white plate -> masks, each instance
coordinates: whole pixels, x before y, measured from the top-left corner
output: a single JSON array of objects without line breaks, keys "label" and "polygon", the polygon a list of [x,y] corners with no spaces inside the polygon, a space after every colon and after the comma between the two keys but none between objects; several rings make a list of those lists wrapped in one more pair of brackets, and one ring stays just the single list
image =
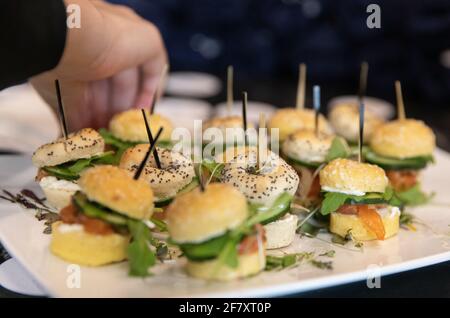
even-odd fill
[{"label": "white plate", "polygon": [[[158,266],[152,270],[155,275],[146,279],[132,278],[127,276],[127,262],[98,268],[80,267],[80,288],[69,288],[74,276],[73,267],[51,254],[48,248],[50,237],[42,233],[43,225],[34,218],[33,211],[23,209],[4,201],[0,201],[0,239],[9,252],[26,268],[40,285],[51,295],[61,297],[240,297],[274,296],[310,290],[360,280],[364,280],[373,275],[384,275],[408,270],[450,260],[450,195],[448,185],[448,177],[450,173],[450,154],[437,150],[436,155],[437,164],[428,168],[424,174],[423,186],[428,191],[437,191],[433,204],[410,210],[426,225],[419,225],[416,232],[401,230],[398,236],[382,242],[365,243],[363,251],[356,250],[350,245],[351,250],[316,239],[299,238],[285,251],[294,252],[314,251],[318,254],[332,249],[337,252],[333,260],[334,270],[322,270],[307,264],[287,270],[275,272],[266,272],[248,279],[227,283],[206,282],[188,277],[182,270],[183,260]],[[20,182],[16,182],[12,177],[6,185],[0,177],[0,187],[16,191],[25,186],[29,187],[32,183],[33,171],[29,166],[29,160],[16,160],[17,157],[0,157],[0,171],[2,176],[6,176],[9,172],[23,171]],[[320,239],[329,240],[329,235],[323,234]],[[28,182],[24,182],[24,175],[28,171]]]},{"label": "white plate", "polygon": [[[276,111],[276,107],[272,105],[266,103],[255,101],[248,101],[247,106],[247,120],[257,126],[259,122],[259,116],[261,112],[265,114],[266,121],[268,121],[271,115]],[[220,117],[227,116],[229,115],[226,101],[216,105],[214,110],[215,116]],[[232,108],[232,115],[242,116],[242,101],[234,101]]]},{"label": "white plate", "polygon": [[174,72],[169,74],[167,85],[165,89],[166,93],[168,93],[177,96],[183,96],[200,98],[204,98],[211,97],[217,95],[220,91],[222,86],[220,79],[213,75],[205,73],[195,72]]},{"label": "white plate", "polygon": [[39,286],[25,269],[23,267],[19,262],[12,258],[0,264],[0,286],[16,293],[27,295],[38,296],[45,296],[45,293]]}]

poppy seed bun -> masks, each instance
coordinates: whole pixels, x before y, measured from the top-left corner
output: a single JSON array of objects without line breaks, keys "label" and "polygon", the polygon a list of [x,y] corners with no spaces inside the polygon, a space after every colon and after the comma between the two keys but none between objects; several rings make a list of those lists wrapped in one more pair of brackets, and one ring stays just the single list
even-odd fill
[{"label": "poppy seed bun", "polygon": [[[339,213],[331,213],[330,218],[330,232],[340,235],[341,237],[345,237],[351,229],[351,234],[353,238],[357,241],[364,241],[375,240],[377,239],[376,234],[368,230],[364,224],[357,215],[350,215]],[[384,240],[397,234],[399,230],[399,224],[400,212],[393,214],[387,214],[381,215],[382,222],[384,226],[385,234]]]},{"label": "poppy seed bun", "polygon": [[238,265],[235,269],[219,263],[217,259],[199,262],[188,261],[186,267],[188,274],[194,277],[208,280],[225,281],[236,280],[234,279],[242,278],[256,274],[262,271],[265,266],[265,261],[264,248],[262,251],[258,251],[242,255],[238,255]]},{"label": "poppy seed bun", "polygon": [[[314,110],[310,109],[303,109],[301,110],[293,108],[286,108],[278,111],[269,119],[268,124],[269,134],[271,129],[278,128],[279,130],[279,137],[280,141],[284,141],[290,134],[299,129],[309,129],[314,130],[315,124],[315,114]],[[333,130],[324,116],[321,113],[319,116],[319,130],[323,133],[328,134],[332,134]]]},{"label": "poppy seed bun", "polygon": [[381,126],[373,134],[370,145],[373,151],[379,155],[389,157],[401,159],[406,158],[421,156],[431,155],[435,148],[435,136],[432,130],[421,121],[412,119],[392,121]]},{"label": "poppy seed bun", "polygon": [[307,162],[324,162],[334,139],[334,136],[321,133],[317,136],[314,130],[301,129],[291,134],[283,141],[282,150],[283,154],[292,159]]},{"label": "poppy seed bun", "polygon": [[69,134],[68,139],[60,138],[53,142],[41,146],[33,153],[32,160],[33,164],[37,167],[55,166],[67,162],[83,158],[89,158],[103,152],[105,147],[105,143],[102,137],[96,130],[89,128],[85,128],[75,133]]},{"label": "poppy seed bun", "polygon": [[322,190],[329,191],[333,189],[334,192],[375,192],[384,193],[385,189],[388,184],[388,180],[383,169],[375,165],[355,161],[347,159],[338,158],[332,161],[320,171],[320,183]]},{"label": "poppy seed bun", "polygon": [[294,195],[297,190],[299,182],[299,178],[294,169],[273,152],[269,151],[266,159],[262,164],[261,170],[257,173],[253,173],[248,170],[252,169],[256,169],[256,160],[258,152],[256,147],[247,147],[245,151],[240,153],[230,161],[224,164],[220,178],[220,182],[234,186],[240,192],[245,195],[248,201],[252,203],[261,204],[265,206],[271,206],[280,195],[285,192]]},{"label": "poppy seed bun", "polygon": [[227,231],[235,228],[241,224],[248,216],[247,202],[244,196],[231,186],[217,183],[212,183],[207,186],[204,192],[197,188],[190,192],[177,196],[167,209],[167,223],[168,229],[171,239],[178,243],[198,243],[223,234]]},{"label": "poppy seed bun", "polygon": [[76,224],[64,224],[59,221],[52,224],[52,237],[50,245],[50,249],[52,253],[68,262],[88,266],[99,266],[127,259],[127,248],[131,239],[127,236],[115,233],[106,235],[97,235],[85,232],[82,225]]},{"label": "poppy seed bun", "polygon": [[[148,137],[144,120],[140,109],[131,109],[115,115],[111,120],[109,124],[109,129],[114,136],[124,141],[148,143]],[[164,129],[160,136],[159,141],[166,141],[171,140],[171,136],[173,129],[172,123],[166,118],[158,114],[150,115],[149,111],[146,111],[146,113],[152,134],[155,136],[160,127]]]},{"label": "poppy seed bun", "polygon": [[99,203],[115,211],[136,219],[147,219],[152,215],[153,209],[153,192],[149,185],[144,181],[140,180],[135,180],[124,170],[114,166],[108,165],[103,165],[90,168],[83,171],[78,182],[81,189],[87,196],[89,200]]},{"label": "poppy seed bun", "polygon": [[[359,107],[355,104],[338,104],[332,108],[329,117],[330,123],[337,135],[344,137],[348,142],[357,143],[359,139]],[[375,129],[376,129],[383,124],[383,120],[366,108],[364,115],[364,142],[369,143],[371,137]]]},{"label": "poppy seed bun", "polygon": [[[180,153],[167,149],[156,147],[160,161],[162,169],[158,169],[154,158],[152,154],[141,174],[140,179],[149,183],[155,195],[156,200],[173,197],[180,190],[191,182],[195,175],[193,164],[191,159],[184,156]],[[121,158],[119,167],[127,170],[133,177],[149,148],[149,144],[141,144],[131,148],[128,148]]]},{"label": "poppy seed bun", "polygon": [[281,218],[273,222],[264,225],[264,227],[266,238],[266,249],[273,249],[285,247],[290,245],[294,240],[297,228],[298,216],[288,213]]}]

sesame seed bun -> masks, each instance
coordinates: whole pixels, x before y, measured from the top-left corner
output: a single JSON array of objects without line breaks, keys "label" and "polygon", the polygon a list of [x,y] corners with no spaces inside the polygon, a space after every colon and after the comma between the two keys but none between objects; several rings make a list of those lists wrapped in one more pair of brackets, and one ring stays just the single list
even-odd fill
[{"label": "sesame seed bun", "polygon": [[[331,213],[330,218],[330,232],[337,234],[343,237],[345,237],[351,230],[351,234],[354,239],[358,241],[368,241],[377,239],[376,235],[372,232],[368,230],[364,224],[357,215],[350,215],[339,213]],[[385,234],[384,239],[394,236],[398,233],[399,229],[399,221],[400,213],[397,213],[393,215],[386,214],[381,216],[382,222],[384,226]]]},{"label": "sesame seed bun", "polygon": [[400,159],[420,156],[431,155],[435,148],[436,143],[433,131],[421,121],[413,119],[407,119],[392,121],[381,126],[373,134],[370,145],[373,151],[380,155]]},{"label": "sesame seed bun", "polygon": [[[357,143],[359,139],[359,107],[355,104],[338,104],[332,108],[329,117],[330,123],[337,135],[344,137],[348,141],[352,143]],[[369,109],[366,108],[364,114],[364,143],[369,143],[371,137],[375,129],[382,125],[384,121]]]},{"label": "sesame seed bun", "polygon": [[140,180],[135,180],[124,170],[114,166],[106,165],[101,165],[90,168],[83,171],[78,182],[81,189],[87,196],[89,200],[99,203],[117,212],[136,219],[147,219],[152,215],[153,209],[153,192],[149,185],[144,181]]},{"label": "sesame seed bun", "polygon": [[67,231],[61,229],[64,226],[74,227],[74,225],[67,225],[59,221],[52,224],[52,236],[50,245],[50,249],[53,254],[69,262],[87,266],[99,266],[111,263],[122,261],[127,258],[127,248],[130,240],[129,236],[121,235],[116,233],[105,235],[97,235],[88,233],[83,230],[81,225],[75,225],[81,228]]},{"label": "sesame seed bun", "polygon": [[176,243],[198,243],[223,234],[228,230],[233,229],[240,225],[248,216],[247,202],[244,196],[231,186],[217,183],[212,183],[207,186],[203,193],[199,188],[187,193],[177,196],[167,209],[167,225],[170,236]]},{"label": "sesame seed bun", "polygon": [[273,249],[285,247],[290,245],[294,240],[297,228],[298,216],[288,213],[281,218],[273,222],[264,225],[265,234],[266,238],[266,249]]},{"label": "sesame seed bun", "polygon": [[290,134],[283,143],[282,147],[282,151],[284,155],[291,159],[307,162],[324,162],[335,136],[321,133],[318,135],[312,130],[302,129]]},{"label": "sesame seed bun", "polygon": [[375,165],[365,163],[361,163],[352,160],[339,158],[332,161],[320,171],[320,184],[323,190],[332,189],[336,192],[375,192],[384,193],[385,189],[388,184],[388,180],[383,169]]},{"label": "sesame seed bun", "polygon": [[[314,129],[315,125],[315,115],[314,110],[310,109],[303,109],[301,110],[293,108],[286,108],[278,111],[269,119],[268,124],[269,134],[271,129],[278,128],[279,130],[279,137],[280,141],[284,141],[288,136],[290,134],[299,129]],[[332,134],[333,130],[324,116],[320,113],[319,120],[319,130],[326,134]]]},{"label": "sesame seed bun", "polygon": [[230,161],[224,164],[221,174],[220,182],[231,185],[237,189],[246,197],[249,202],[267,206],[271,206],[278,196],[285,192],[294,195],[297,189],[299,182],[299,178],[294,169],[273,152],[269,151],[266,160],[263,161],[261,170],[257,173],[248,172],[249,169],[256,169],[256,160],[258,152],[256,147],[247,147],[246,151],[239,154]]},{"label": "sesame seed bun", "polygon": [[[131,109],[115,115],[111,120],[109,124],[109,129],[114,136],[124,141],[148,143],[148,138],[144,120],[140,109]],[[173,130],[173,126],[170,120],[158,114],[151,115],[147,110],[146,114],[152,134],[155,135],[161,126],[164,129],[160,136],[159,141],[167,141],[171,140],[171,135]]]},{"label": "sesame seed bun", "polygon": [[33,164],[37,167],[55,166],[67,162],[83,158],[89,158],[103,152],[105,147],[104,141],[100,134],[95,130],[91,128],[84,128],[77,132],[68,135],[68,139],[60,138],[53,142],[41,146],[33,153],[32,160]]},{"label": "sesame seed bun", "polygon": [[186,267],[188,274],[194,277],[209,280],[224,281],[228,281],[246,277],[259,273],[265,268],[265,258],[264,249],[261,251],[255,251],[255,252],[238,256],[238,266],[234,268],[221,264],[219,264],[217,259],[199,262],[188,261]]},{"label": "sesame seed bun", "polygon": [[[170,198],[176,195],[176,193],[191,182],[195,175],[193,164],[191,159],[184,156],[180,153],[167,149],[156,147],[159,157],[161,163],[162,169],[158,169],[152,154],[141,174],[140,179],[149,183],[154,193],[157,200],[165,198]],[[149,144],[141,144],[134,147],[130,148],[122,155],[119,167],[127,170],[133,177],[149,148]]]}]

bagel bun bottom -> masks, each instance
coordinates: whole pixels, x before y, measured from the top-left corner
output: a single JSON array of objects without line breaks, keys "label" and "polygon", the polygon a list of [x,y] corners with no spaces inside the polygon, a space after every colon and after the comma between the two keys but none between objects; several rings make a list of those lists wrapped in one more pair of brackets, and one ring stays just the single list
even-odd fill
[{"label": "bagel bun bottom", "polygon": [[198,262],[188,260],[186,267],[186,271],[190,276],[207,280],[222,281],[229,281],[254,275],[262,271],[265,267],[265,254],[260,255],[258,250],[254,252],[238,256],[238,265],[236,268],[232,268],[224,264],[219,265],[217,259]]},{"label": "bagel bun bottom", "polygon": [[125,260],[127,257],[127,248],[129,244],[129,237],[117,234],[97,235],[88,233],[83,230],[71,231],[66,232],[59,230],[62,223],[59,221],[52,224],[52,237],[50,249],[53,254],[69,262],[87,266],[99,266]]},{"label": "bagel bun bottom", "polygon": [[295,237],[297,226],[298,221],[298,217],[292,214],[288,213],[281,218],[273,222],[264,225],[264,227],[266,238],[266,249],[274,249],[289,246],[293,241]]},{"label": "bagel bun bottom", "polygon": [[[358,216],[354,215],[349,215],[335,212],[331,213],[330,220],[330,232],[340,235],[341,237],[345,237],[351,229],[352,237],[357,241],[368,241],[377,239],[374,233],[367,230],[363,223]],[[393,216],[388,215],[382,216],[382,220],[385,230],[385,235],[384,239],[386,239],[396,235],[399,230],[399,220],[400,216],[398,213]]]},{"label": "bagel bun bottom", "polygon": [[[47,201],[48,205],[58,210],[58,211],[70,204],[72,197],[79,188],[77,184],[73,182],[64,180],[58,180],[53,177],[45,177],[38,183],[43,191]],[[53,182],[50,180],[52,179],[56,180]]]}]

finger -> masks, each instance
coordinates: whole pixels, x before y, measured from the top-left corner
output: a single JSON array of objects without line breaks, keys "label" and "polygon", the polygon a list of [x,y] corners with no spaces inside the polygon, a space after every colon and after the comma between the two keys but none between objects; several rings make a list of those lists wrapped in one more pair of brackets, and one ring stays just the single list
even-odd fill
[{"label": "finger", "polygon": [[89,101],[89,110],[92,115],[92,123],[91,127],[95,128],[106,127],[112,114],[110,110],[110,102],[109,98],[110,94],[111,86],[108,80],[101,80],[99,81],[91,82],[89,85],[89,92],[90,96]]},{"label": "finger", "polygon": [[118,73],[110,79],[110,110],[114,113],[133,107],[136,99],[137,94],[139,90],[139,71],[137,67],[131,68]]}]

